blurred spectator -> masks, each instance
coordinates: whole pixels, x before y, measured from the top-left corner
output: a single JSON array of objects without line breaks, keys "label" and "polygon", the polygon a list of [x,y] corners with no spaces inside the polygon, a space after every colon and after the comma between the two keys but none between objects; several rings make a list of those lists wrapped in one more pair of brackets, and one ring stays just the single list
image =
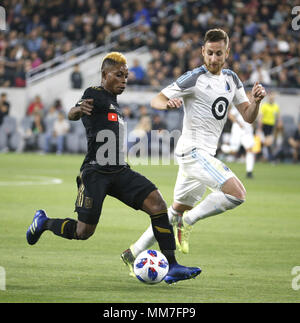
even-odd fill
[{"label": "blurred spectator", "polygon": [[145,71],[143,67],[141,65],[139,60],[138,59],[134,59],[133,62],[133,68],[132,66],[129,70],[128,84],[143,85],[145,81]]},{"label": "blurred spectator", "polygon": [[114,29],[118,28],[122,26],[122,19],[121,15],[117,12],[115,8],[110,8],[106,17],[106,22],[111,25],[113,29]]},{"label": "blurred spectator", "polygon": [[[146,157],[147,156],[149,147],[151,130],[151,120],[149,116],[147,115],[143,115],[133,130],[129,132],[128,137],[128,148],[132,150],[128,153],[134,153],[142,157]],[[137,144],[138,151],[133,150],[131,148]]]},{"label": "blurred spectator", "polygon": [[131,106],[125,105],[127,106],[123,106],[122,109],[122,113],[125,121],[132,119],[135,119],[135,116],[130,107]]},{"label": "blurred spectator", "polygon": [[7,114],[9,114],[10,106],[10,104],[7,98],[7,93],[1,93],[0,98],[0,104],[2,104],[6,106],[7,108]]},{"label": "blurred spectator", "polygon": [[152,130],[156,130],[160,131],[166,129],[167,129],[167,124],[164,122],[159,114],[155,114],[153,117],[152,124]]},{"label": "blurred spectator", "polygon": [[18,61],[17,62],[15,73],[14,76],[15,76],[14,81],[14,86],[17,87],[25,87],[26,83],[26,76],[24,66],[24,60],[22,59]]},{"label": "blurred spectator", "polygon": [[35,68],[42,64],[42,61],[40,57],[38,57],[38,55],[36,51],[35,51],[33,52],[32,52],[30,56],[31,60],[31,67],[34,68]]},{"label": "blurred spectator", "polygon": [[136,11],[134,15],[134,20],[135,22],[139,21],[142,24],[148,27],[151,27],[151,23],[150,14],[147,8],[143,7],[143,3],[139,1],[140,2],[136,2]]},{"label": "blurred spectator", "polygon": [[3,63],[1,61],[0,64],[0,87],[7,87],[11,86],[11,80]]},{"label": "blurred spectator", "polygon": [[288,142],[292,149],[292,152],[293,162],[296,163],[299,161],[300,147],[300,123],[299,121],[297,128],[292,136],[288,138]]},{"label": "blurred spectator", "polygon": [[34,151],[38,150],[38,143],[40,135],[45,132],[45,127],[44,123],[42,119],[41,113],[37,112],[35,114],[34,112],[34,117],[32,122],[32,126],[26,130],[24,138],[25,141],[25,145],[24,150],[27,151]]},{"label": "blurred spectator", "polygon": [[36,95],[34,99],[29,105],[27,109],[27,115],[31,115],[36,112],[41,112],[43,110],[44,106],[39,95]]},{"label": "blurred spectator", "polygon": [[82,87],[83,80],[82,78],[82,74],[81,72],[78,64],[77,63],[74,67],[73,72],[71,74],[71,80],[72,88],[75,89],[81,89]]},{"label": "blurred spectator", "polygon": [[256,82],[258,82],[265,86],[270,86],[271,84],[271,78],[267,70],[263,67],[261,63],[259,63],[259,65],[253,71],[250,76],[250,80],[249,81],[252,85]]},{"label": "blurred spectator", "polygon": [[8,109],[7,105],[6,105],[2,102],[0,102],[0,126],[2,125],[4,117],[7,115],[8,115]]},{"label": "blurred spectator", "polygon": [[68,133],[70,129],[70,125],[68,121],[66,120],[65,115],[63,112],[58,112],[58,117],[55,121],[53,127],[53,132],[48,133],[45,137],[45,145],[44,149],[46,153],[50,152],[51,146],[52,141],[54,140],[56,145],[56,153],[61,155],[64,151],[64,147],[65,137],[67,133]]},{"label": "blurred spectator", "polygon": [[150,114],[147,106],[145,105],[140,105],[138,108],[138,116],[137,116],[139,120],[143,117],[145,116],[149,116]]},{"label": "blurred spectator", "polygon": [[30,33],[28,39],[25,44],[26,44],[26,48],[31,52],[36,52],[40,49],[42,42],[42,38],[39,34],[38,29],[33,29]]},{"label": "blurred spectator", "polygon": [[[0,66],[0,86],[25,86],[25,73],[39,65],[84,44],[92,43],[96,46],[101,46],[110,40],[119,39],[119,44],[115,44],[115,49],[121,51],[133,50],[145,45],[151,50],[157,49],[160,57],[153,57],[153,60],[162,60],[166,53],[171,53],[176,64],[183,72],[202,63],[201,48],[205,31],[212,27],[221,27],[227,31],[231,40],[231,51],[227,67],[233,69],[233,64],[241,69],[239,75],[242,81],[248,81],[251,74],[252,79],[262,79],[264,84],[270,84],[280,87],[300,87],[300,64],[296,63],[270,75],[267,71],[281,65],[289,60],[300,56],[299,33],[292,31],[290,27],[293,17],[290,4],[285,1],[241,1],[237,4],[222,0],[216,7],[212,0],[201,2],[192,0],[188,1],[138,1],[134,0],[122,1],[109,0],[101,1],[92,0],[86,1],[78,0],[65,2],[51,1],[47,4],[43,1],[21,1],[3,0],[1,5],[6,8],[8,29],[0,34],[0,54],[4,59]],[[156,73],[146,70],[147,84],[156,87],[169,83],[174,69],[171,62],[163,62],[164,69]],[[111,39],[111,32],[134,22],[140,22],[134,29]],[[262,66],[254,70],[258,62],[263,62]]]},{"label": "blurred spectator", "polygon": [[58,116],[58,111],[55,106],[56,105],[52,105],[47,112],[45,116],[45,121],[48,125],[49,124],[53,125],[56,120],[57,120]]},{"label": "blurred spectator", "polygon": [[63,107],[62,103],[60,99],[55,99],[54,104],[53,104],[57,111],[59,111],[63,109]]}]

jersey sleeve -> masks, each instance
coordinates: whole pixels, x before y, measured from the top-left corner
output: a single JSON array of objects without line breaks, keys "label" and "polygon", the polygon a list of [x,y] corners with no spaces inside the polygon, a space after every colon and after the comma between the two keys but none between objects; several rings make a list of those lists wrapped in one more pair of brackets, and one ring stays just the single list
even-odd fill
[{"label": "jersey sleeve", "polygon": [[188,71],[182,75],[174,82],[167,87],[162,90],[162,92],[165,96],[169,98],[169,99],[177,97],[183,97],[194,93],[194,91],[198,77],[202,74],[205,73],[205,69],[202,67],[189,71]]},{"label": "jersey sleeve", "polygon": [[185,90],[179,87],[176,82],[174,82],[168,86],[161,91],[165,96],[169,99],[180,97],[184,97],[185,95],[190,94],[193,92],[192,89],[185,89]]},{"label": "jersey sleeve", "polygon": [[86,89],[83,94],[81,98],[81,99],[85,99],[94,98],[94,94],[93,96],[94,92],[93,89],[90,87]]},{"label": "jersey sleeve", "polygon": [[82,100],[87,99],[94,99],[94,92],[92,87],[90,87],[86,89],[83,94],[81,98],[76,104],[75,106],[79,106],[81,104]]},{"label": "jersey sleeve", "polygon": [[245,102],[249,102],[249,100],[247,96],[243,85],[239,79],[239,86],[236,88],[235,93],[233,100],[233,104],[236,106],[240,104]]}]

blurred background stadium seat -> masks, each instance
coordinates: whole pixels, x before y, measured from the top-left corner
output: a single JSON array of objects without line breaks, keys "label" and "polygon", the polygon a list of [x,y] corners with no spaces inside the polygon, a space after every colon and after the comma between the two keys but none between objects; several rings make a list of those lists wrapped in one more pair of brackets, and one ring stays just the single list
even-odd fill
[{"label": "blurred background stadium seat", "polygon": [[[152,0],[132,0],[122,1],[110,0],[98,1],[94,0],[38,1],[4,0],[1,5],[6,9],[6,30],[0,31],[0,94],[5,94],[5,98],[0,101],[0,151],[26,151],[25,141],[30,130],[34,132],[33,115],[38,113],[42,116],[43,128],[38,135],[36,150],[44,151],[45,134],[52,132],[56,112],[63,111],[67,114],[69,110],[80,98],[85,88],[100,84],[100,75],[99,71],[101,60],[106,53],[113,50],[124,52],[127,56],[130,73],[127,91],[118,99],[123,110],[130,108],[130,117],[126,117],[128,133],[132,131],[141,117],[140,106],[147,105],[148,113],[153,120],[153,112],[149,107],[150,99],[161,89],[185,72],[202,64],[201,48],[206,30],[217,27],[223,28],[229,34],[231,51],[226,67],[235,71],[248,90],[256,80],[276,92],[276,101],[280,107],[285,139],[295,131],[300,113],[300,32],[293,29],[293,19],[292,8],[296,5],[296,1],[263,0],[259,1],[197,0]],[[80,122],[73,122],[65,139],[65,151],[72,153],[84,153],[86,149],[85,130]],[[181,111],[167,112],[162,116],[168,130],[181,129],[183,115]],[[53,118],[46,118],[50,110],[54,110]],[[32,116],[26,112],[31,104]],[[229,132],[230,125],[224,129]],[[34,100],[39,97],[40,103]]]}]

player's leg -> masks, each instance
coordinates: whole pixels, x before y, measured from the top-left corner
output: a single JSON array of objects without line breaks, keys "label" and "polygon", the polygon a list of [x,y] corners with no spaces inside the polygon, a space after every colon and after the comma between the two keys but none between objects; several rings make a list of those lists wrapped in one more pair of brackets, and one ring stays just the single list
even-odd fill
[{"label": "player's leg", "polygon": [[[182,218],[182,222],[177,224],[177,236],[181,236],[180,246],[182,252],[187,253],[189,250],[189,238],[193,225],[200,220],[219,214],[234,208],[243,203],[246,191],[242,184],[230,170],[229,168],[220,161],[213,157],[202,153],[195,153],[195,162],[190,165],[183,166],[183,170],[190,178],[194,178],[195,182],[200,182],[204,187],[208,186],[214,191],[208,195],[197,205],[189,211],[185,212]],[[188,194],[193,195],[193,190]],[[177,202],[183,203],[182,199]]]},{"label": "player's leg", "polygon": [[247,178],[251,178],[253,177],[253,173],[255,162],[255,155],[252,150],[252,148],[246,150],[246,169],[246,174]]},{"label": "player's leg", "polygon": [[159,191],[155,190],[156,191],[151,192],[144,201],[141,209],[150,215],[151,223],[153,234],[159,245],[161,251],[167,258],[170,264],[171,263],[175,262],[175,252],[174,252],[176,248],[174,236],[173,229],[169,221],[167,213],[167,206]]},{"label": "player's leg", "polygon": [[69,218],[60,219],[58,218],[49,218],[44,210],[38,210],[35,214],[34,218],[32,222],[27,231],[26,235],[28,243],[32,245],[38,241],[40,237],[43,232],[48,230],[52,232],[56,235],[67,239],[86,240],[93,234],[96,228],[96,225],[87,224],[77,220]]},{"label": "player's leg", "polygon": [[254,141],[254,137],[253,133],[245,133],[241,138],[241,142],[246,152],[245,160],[246,172],[246,177],[248,178],[252,178],[253,176],[253,172],[255,161],[255,155],[253,151]]},{"label": "player's leg", "polygon": [[[186,195],[189,190],[194,188],[195,184],[186,179],[186,176],[179,171],[177,175],[176,185],[174,191],[174,201],[172,205],[168,209],[168,216],[170,224],[174,225],[179,222],[177,217],[182,217],[184,211],[191,209],[196,200],[190,197],[186,200],[184,199]],[[136,257],[139,253],[145,250],[150,248],[156,241],[153,231],[151,223],[144,233],[140,236],[138,240],[131,245],[128,249],[123,252],[121,256],[124,262],[126,263],[132,259],[132,257]],[[185,202],[190,205],[186,205],[183,203],[179,203],[175,201],[180,200],[183,198]],[[177,235],[175,235],[176,243],[179,248],[180,246]],[[199,186],[198,181],[195,186]],[[199,199],[201,195],[197,195]]]},{"label": "player's leg", "polygon": [[56,235],[68,239],[86,240],[94,234],[97,224],[93,224],[85,223],[79,220],[78,221],[73,219],[65,218],[67,219],[49,219],[45,224],[44,229],[52,232]]},{"label": "player's leg", "polygon": [[159,245],[160,249],[167,259],[169,263],[169,271],[167,275],[164,280],[168,283],[171,284],[178,281],[187,279],[194,278],[201,273],[201,269],[198,267],[186,267],[178,264],[175,257],[175,250],[176,248],[174,236],[173,229],[169,221],[166,208],[166,204],[158,190],[150,193],[143,203],[143,210],[150,215],[153,233]]},{"label": "player's leg", "polygon": [[[170,266],[169,272],[165,279],[166,283],[172,283],[181,280],[189,279],[197,276],[201,271],[201,269],[197,267],[186,267],[178,264],[175,257],[175,251],[176,247],[173,230],[168,218],[167,210],[167,206],[162,196],[153,183],[143,176],[129,169],[127,169],[122,176],[119,176],[116,186],[118,193],[113,195],[133,208],[142,210],[149,214],[151,221],[152,232],[159,245],[161,251],[166,257]],[[133,264],[134,257],[131,253],[131,267]],[[130,265],[129,261],[125,264]]]},{"label": "player's leg", "polygon": [[86,240],[93,234],[96,228],[100,215],[103,201],[106,195],[106,189],[105,180],[99,181],[97,177],[99,174],[92,172],[83,172],[77,178],[78,194],[75,205],[76,209],[75,209],[78,214],[78,220],[70,218],[49,218],[44,210],[39,210],[36,212],[32,222],[27,231],[26,235],[28,243],[32,245],[38,241],[42,233],[46,231],[50,231],[56,235],[66,239]]}]

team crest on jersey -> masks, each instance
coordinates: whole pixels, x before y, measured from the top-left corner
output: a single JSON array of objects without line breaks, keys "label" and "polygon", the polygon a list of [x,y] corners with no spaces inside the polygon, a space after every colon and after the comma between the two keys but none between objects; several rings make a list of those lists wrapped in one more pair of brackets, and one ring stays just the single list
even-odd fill
[{"label": "team crest on jersey", "polygon": [[216,99],[212,105],[212,113],[217,120],[220,120],[224,118],[226,114],[229,103],[229,101],[224,97],[220,97]]}]

